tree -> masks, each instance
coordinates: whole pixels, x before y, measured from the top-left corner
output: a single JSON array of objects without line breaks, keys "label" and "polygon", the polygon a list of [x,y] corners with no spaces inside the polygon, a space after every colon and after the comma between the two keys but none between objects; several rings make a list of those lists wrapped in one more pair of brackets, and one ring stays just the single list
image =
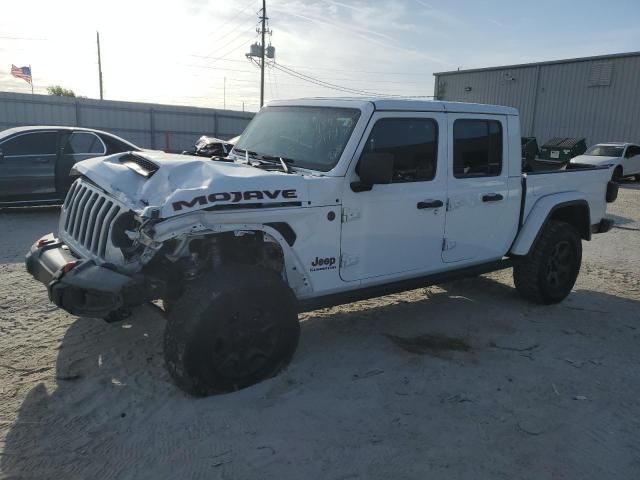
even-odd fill
[{"label": "tree", "polygon": [[47,87],[47,91],[49,95],[59,96],[66,97],[76,97],[74,91],[70,89],[66,89],[61,86],[57,85],[55,85]]}]

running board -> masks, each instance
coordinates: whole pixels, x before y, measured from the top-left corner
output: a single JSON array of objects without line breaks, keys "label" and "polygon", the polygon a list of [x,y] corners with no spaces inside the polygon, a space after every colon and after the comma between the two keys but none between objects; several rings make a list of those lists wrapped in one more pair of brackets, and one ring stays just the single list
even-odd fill
[{"label": "running board", "polygon": [[415,278],[393,282],[387,284],[371,286],[349,291],[317,297],[299,300],[299,313],[360,301],[438,284],[509,268],[513,265],[512,259],[506,259],[458,269],[446,271]]}]

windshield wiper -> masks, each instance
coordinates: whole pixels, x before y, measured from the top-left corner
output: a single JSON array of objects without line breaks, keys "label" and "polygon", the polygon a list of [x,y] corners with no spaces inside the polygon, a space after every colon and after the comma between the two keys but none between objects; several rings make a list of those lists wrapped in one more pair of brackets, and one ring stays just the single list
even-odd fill
[{"label": "windshield wiper", "polygon": [[253,151],[234,148],[234,153],[238,153],[240,155],[244,156],[245,160],[245,161],[249,166],[253,166],[250,161],[250,157],[252,159],[258,159],[258,153]]},{"label": "windshield wiper", "polygon": [[244,155],[248,155],[255,158],[256,157],[259,155],[257,153],[253,151],[245,150],[237,148],[234,148],[233,150],[234,152],[244,156]]},{"label": "windshield wiper", "polygon": [[287,157],[268,155],[261,155],[260,159],[261,158],[270,161],[282,161],[288,164],[294,164],[296,161],[292,159]]},{"label": "windshield wiper", "polygon": [[285,157],[276,156],[270,155],[260,155],[259,160],[265,160],[268,162],[274,163],[279,162],[282,168],[285,173],[291,173],[290,169],[288,164],[293,164],[295,161],[292,159]]},{"label": "windshield wiper", "polygon": [[263,155],[253,151],[235,148],[233,152],[245,157],[247,164],[250,166],[258,167],[260,165],[252,164],[249,160],[250,158],[259,162],[263,164],[279,164],[285,173],[291,173],[290,169],[288,164],[293,164],[294,160],[289,158],[270,155]]}]

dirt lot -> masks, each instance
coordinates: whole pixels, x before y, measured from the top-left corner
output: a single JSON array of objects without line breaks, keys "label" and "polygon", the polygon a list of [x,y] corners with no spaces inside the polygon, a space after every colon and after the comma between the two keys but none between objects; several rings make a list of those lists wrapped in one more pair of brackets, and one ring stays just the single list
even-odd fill
[{"label": "dirt lot", "polygon": [[[110,325],[94,319],[72,317],[48,304],[44,288],[28,277],[22,265],[23,254],[36,237],[56,229],[56,209],[0,212],[0,478],[91,478],[366,479],[640,479],[640,185],[626,184],[611,209],[617,228],[585,245],[584,265],[574,292],[561,305],[545,307],[525,303],[515,294],[509,271],[304,315],[300,347],[289,369],[274,379],[233,394],[197,400],[185,396],[172,385],[163,367],[161,344],[164,319],[149,307],[127,322]],[[435,351],[420,343],[433,334],[453,336],[466,342],[472,349]]]}]

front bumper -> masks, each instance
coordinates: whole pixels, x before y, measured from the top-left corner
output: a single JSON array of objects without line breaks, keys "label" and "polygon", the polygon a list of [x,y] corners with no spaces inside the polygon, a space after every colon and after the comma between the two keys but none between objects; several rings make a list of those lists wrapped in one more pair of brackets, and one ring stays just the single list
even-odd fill
[{"label": "front bumper", "polygon": [[143,277],[124,275],[104,266],[95,265],[95,261],[75,258],[67,247],[51,233],[39,240],[32,246],[25,259],[27,271],[36,279],[47,286],[49,297],[51,301],[73,315],[105,318],[122,308],[126,308],[144,303],[148,298]]}]

